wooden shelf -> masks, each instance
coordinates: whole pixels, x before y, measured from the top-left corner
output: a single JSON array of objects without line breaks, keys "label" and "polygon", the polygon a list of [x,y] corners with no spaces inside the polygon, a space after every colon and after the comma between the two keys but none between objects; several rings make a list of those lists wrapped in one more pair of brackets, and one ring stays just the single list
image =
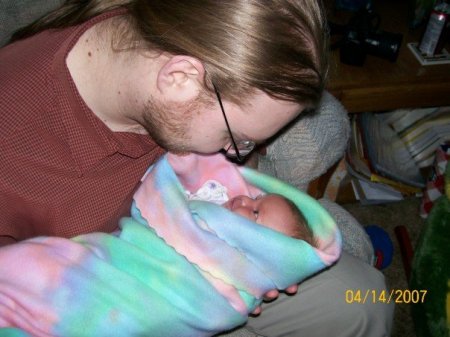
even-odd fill
[{"label": "wooden shelf", "polygon": [[[374,12],[381,15],[381,29],[390,32],[403,34],[403,40],[398,59],[395,63],[372,55],[368,55],[362,67],[346,65],[340,62],[338,50],[331,51],[330,76],[327,88],[351,113],[366,111],[380,111],[406,108],[450,105],[450,64],[442,65],[421,66],[407,46],[408,42],[419,42],[424,26],[413,31],[408,29],[408,0],[378,0],[374,2]],[[352,13],[338,12],[331,9],[329,0],[327,6],[331,22],[346,24]]]}]

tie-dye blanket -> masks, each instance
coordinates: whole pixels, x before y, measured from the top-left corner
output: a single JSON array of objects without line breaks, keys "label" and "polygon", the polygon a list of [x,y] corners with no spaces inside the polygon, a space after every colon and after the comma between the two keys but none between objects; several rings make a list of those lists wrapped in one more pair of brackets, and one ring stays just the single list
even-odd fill
[{"label": "tie-dye blanket", "polygon": [[[208,157],[195,155],[180,157],[167,155],[150,168],[135,195],[130,218],[121,219],[121,231],[116,235],[97,233],[83,235],[70,240],[51,237],[39,237],[0,249],[0,328],[0,336],[177,336],[209,336],[245,323],[248,314],[261,302],[263,294],[272,289],[283,289],[300,281],[334,262],[339,256],[341,244],[339,234],[333,220],[316,201],[291,186],[247,168],[239,168],[218,155]],[[284,235],[234,214],[222,207],[207,202],[186,200],[185,189],[194,191],[207,179],[218,180],[227,187],[230,197],[241,194],[254,196],[263,192],[279,193],[290,199],[302,210],[318,242],[317,250],[305,242]]]}]

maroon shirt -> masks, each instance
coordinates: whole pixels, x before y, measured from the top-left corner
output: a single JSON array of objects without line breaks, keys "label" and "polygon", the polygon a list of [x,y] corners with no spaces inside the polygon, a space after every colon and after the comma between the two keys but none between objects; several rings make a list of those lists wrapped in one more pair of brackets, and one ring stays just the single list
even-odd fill
[{"label": "maroon shirt", "polygon": [[82,100],[71,77],[65,61],[68,53],[82,34],[94,24],[115,14],[104,14],[80,26],[58,31],[46,31],[24,40],[9,45],[0,50],[0,240],[4,235],[20,240],[39,235],[70,237],[83,233],[97,231],[110,232],[117,228],[117,220],[128,211],[133,191],[146,170],[165,151],[154,143],[150,137],[131,133],[113,132],[98,119]]}]

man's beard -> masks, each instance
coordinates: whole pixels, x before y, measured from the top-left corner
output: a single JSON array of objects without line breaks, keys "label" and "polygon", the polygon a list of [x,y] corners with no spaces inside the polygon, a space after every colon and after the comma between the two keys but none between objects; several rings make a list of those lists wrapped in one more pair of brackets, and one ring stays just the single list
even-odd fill
[{"label": "man's beard", "polygon": [[[199,98],[183,104],[166,104],[163,102],[158,102],[154,99],[150,98],[145,106],[142,114],[143,120],[143,126],[155,142],[160,146],[170,152],[178,154],[186,154],[196,149],[189,148],[189,143],[191,139],[189,132],[193,122],[193,116],[204,103],[205,99]],[[203,96],[201,93],[199,96]]]}]

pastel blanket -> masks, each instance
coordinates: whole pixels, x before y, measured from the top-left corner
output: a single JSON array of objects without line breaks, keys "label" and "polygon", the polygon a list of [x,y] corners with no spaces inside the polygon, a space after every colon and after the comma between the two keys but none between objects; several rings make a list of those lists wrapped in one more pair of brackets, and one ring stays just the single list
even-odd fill
[{"label": "pastel blanket", "polygon": [[[248,314],[260,303],[265,292],[274,288],[283,289],[304,279],[331,264],[339,257],[341,244],[340,235],[332,218],[315,200],[285,183],[247,168],[238,168],[219,155],[211,156],[190,155],[183,157],[167,155],[150,167],[135,195],[130,218],[121,219],[119,234],[92,233],[71,239],[39,237],[0,249],[0,328],[0,336],[182,336],[210,336],[245,323]],[[207,202],[187,200],[185,190],[194,191],[208,179],[215,179],[225,184],[231,197],[242,193],[253,196],[266,192],[282,194],[290,199],[302,210],[318,242],[317,250],[304,241],[291,238],[234,214],[219,206]]]}]

